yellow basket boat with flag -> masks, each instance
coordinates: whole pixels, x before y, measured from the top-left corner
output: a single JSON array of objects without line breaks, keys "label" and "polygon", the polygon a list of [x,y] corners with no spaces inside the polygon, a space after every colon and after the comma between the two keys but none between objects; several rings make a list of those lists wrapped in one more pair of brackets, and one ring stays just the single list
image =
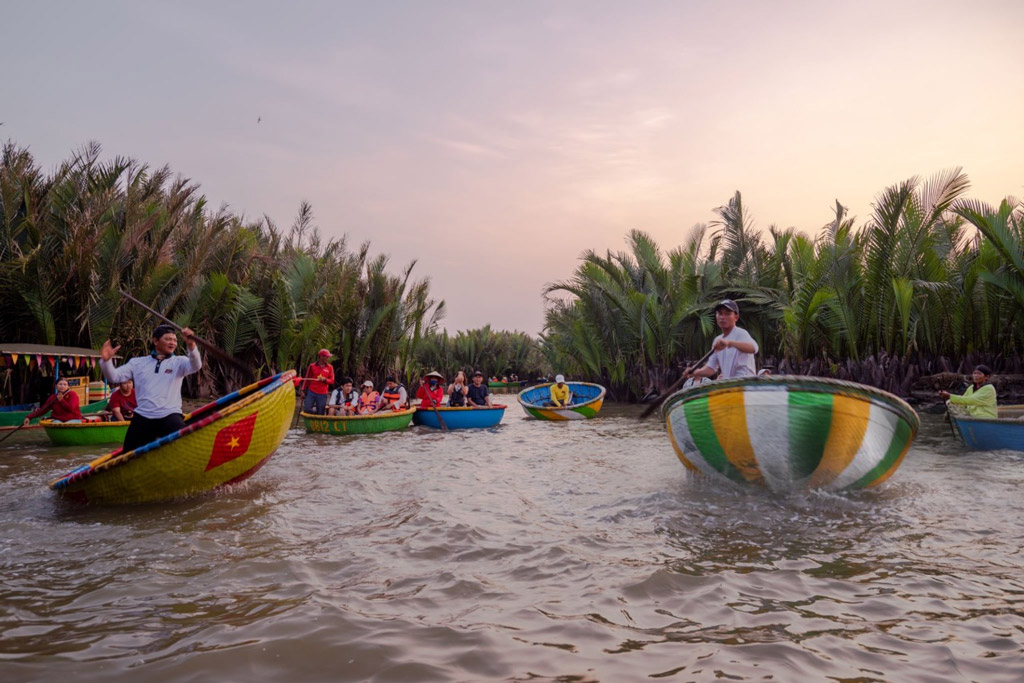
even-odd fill
[{"label": "yellow basket boat with flag", "polygon": [[797,376],[779,376],[766,378],[745,378],[698,385],[681,391],[669,398],[663,408],[670,440],[679,458],[688,469],[743,484],[762,485],[778,493],[804,489],[842,490],[872,487],[888,479],[901,463],[919,428],[919,417],[909,405],[892,394],[852,382]]},{"label": "yellow basket boat with flag", "polygon": [[202,407],[186,416],[186,427],[127,453],[117,450],[78,468],[51,483],[50,487],[64,497],[78,502],[119,504],[164,501],[205,492],[245,480],[259,469],[277,449],[288,431],[295,407],[294,371],[288,371],[252,384]]}]

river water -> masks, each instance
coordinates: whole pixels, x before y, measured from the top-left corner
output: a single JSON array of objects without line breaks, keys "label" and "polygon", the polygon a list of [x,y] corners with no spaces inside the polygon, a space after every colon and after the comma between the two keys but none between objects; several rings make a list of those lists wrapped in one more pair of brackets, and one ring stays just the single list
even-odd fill
[{"label": "river water", "polygon": [[274,458],[250,481],[217,494],[170,504],[102,509],[63,504],[44,487],[46,482],[105,449],[48,448],[35,433],[17,435],[0,446],[0,676],[4,681],[105,680],[138,674],[149,680],[497,681],[1024,681],[1024,453],[963,453],[938,417],[925,415],[922,431],[899,471],[877,491],[780,497],[688,476],[657,419],[638,422],[639,408],[612,406],[594,420],[561,424],[532,421],[512,405],[496,430],[441,433],[415,427],[403,433],[341,438],[292,430]]}]

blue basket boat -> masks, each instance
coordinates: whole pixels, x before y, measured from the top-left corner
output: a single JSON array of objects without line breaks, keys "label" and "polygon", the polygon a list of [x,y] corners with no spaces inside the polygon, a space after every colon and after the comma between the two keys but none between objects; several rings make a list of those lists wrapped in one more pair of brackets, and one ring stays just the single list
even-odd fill
[{"label": "blue basket boat", "polygon": [[506,407],[505,405],[496,404],[491,407],[460,407],[438,406],[436,414],[434,409],[421,407],[417,409],[413,416],[413,421],[415,425],[423,426],[438,429],[442,428],[438,413],[448,429],[469,429],[494,427],[500,423],[503,417]]},{"label": "blue basket boat", "polygon": [[957,431],[969,450],[1003,450],[1024,451],[1024,405],[998,406],[998,418],[978,418],[957,414],[951,409],[950,416]]}]

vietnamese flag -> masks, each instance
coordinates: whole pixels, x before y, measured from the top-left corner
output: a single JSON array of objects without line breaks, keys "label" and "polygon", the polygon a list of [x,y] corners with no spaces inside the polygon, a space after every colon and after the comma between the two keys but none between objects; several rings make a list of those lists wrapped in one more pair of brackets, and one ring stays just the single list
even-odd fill
[{"label": "vietnamese flag", "polygon": [[210,458],[206,467],[207,471],[231,461],[247,453],[252,438],[253,430],[258,412],[222,429],[217,434]]}]

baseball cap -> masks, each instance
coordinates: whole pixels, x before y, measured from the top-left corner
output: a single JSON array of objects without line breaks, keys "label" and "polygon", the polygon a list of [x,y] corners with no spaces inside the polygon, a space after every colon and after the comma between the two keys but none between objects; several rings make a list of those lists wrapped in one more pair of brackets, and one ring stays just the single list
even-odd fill
[{"label": "baseball cap", "polygon": [[318,353],[319,358],[320,357],[329,357],[333,354],[327,349],[321,349]]},{"label": "baseball cap", "polygon": [[558,374],[555,379],[556,383],[564,383],[565,380],[564,375]]},{"label": "baseball cap", "polygon": [[739,308],[737,304],[733,300],[729,299],[724,299],[715,306],[714,311],[716,312],[723,307],[736,313],[739,314]]},{"label": "baseball cap", "polygon": [[362,383],[363,388],[364,387],[368,387],[373,388],[374,385],[372,381],[368,380],[367,380]]}]

